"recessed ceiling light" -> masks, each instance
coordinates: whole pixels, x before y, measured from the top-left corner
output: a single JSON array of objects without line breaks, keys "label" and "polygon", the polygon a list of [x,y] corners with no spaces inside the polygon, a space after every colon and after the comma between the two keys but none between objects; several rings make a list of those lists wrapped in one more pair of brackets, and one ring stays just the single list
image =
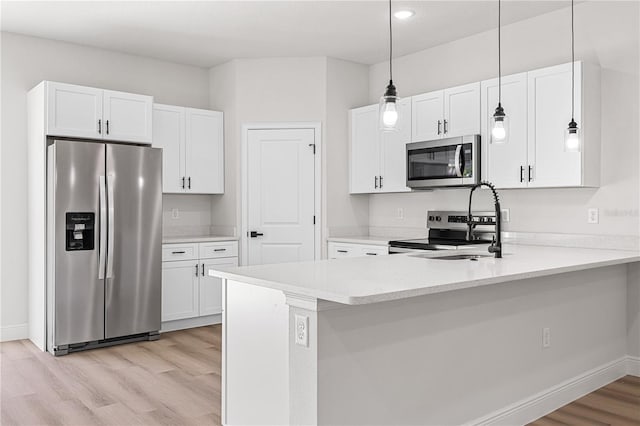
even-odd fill
[{"label": "recessed ceiling light", "polygon": [[405,20],[415,15],[415,12],[411,10],[400,10],[394,13],[395,18],[399,19],[400,20]]}]

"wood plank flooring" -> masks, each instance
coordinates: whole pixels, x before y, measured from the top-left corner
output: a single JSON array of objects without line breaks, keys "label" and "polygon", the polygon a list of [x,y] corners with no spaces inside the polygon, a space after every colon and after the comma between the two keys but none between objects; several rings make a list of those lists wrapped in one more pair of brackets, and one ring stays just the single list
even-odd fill
[{"label": "wood plank flooring", "polygon": [[626,376],[571,403],[530,424],[530,426],[547,426],[570,425],[599,426],[611,425],[620,426],[640,426],[640,377]]},{"label": "wood plank flooring", "polygon": [[2,426],[21,425],[220,425],[220,413],[221,327],[218,325],[165,333],[157,341],[135,343],[76,353],[57,358],[40,351],[28,340],[0,343],[0,422]]}]

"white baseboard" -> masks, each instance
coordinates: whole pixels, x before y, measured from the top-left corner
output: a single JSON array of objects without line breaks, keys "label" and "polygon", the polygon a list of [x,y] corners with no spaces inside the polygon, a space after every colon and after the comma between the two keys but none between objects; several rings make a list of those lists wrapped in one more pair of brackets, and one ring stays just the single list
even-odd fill
[{"label": "white baseboard", "polygon": [[212,315],[200,317],[190,318],[172,321],[162,322],[160,331],[161,333],[185,329],[205,326],[209,325],[220,324],[222,321],[222,314],[215,314],[217,315]]},{"label": "white baseboard", "polygon": [[1,327],[0,330],[0,342],[9,341],[15,340],[28,339],[29,336],[28,323],[21,324]]},{"label": "white baseboard", "polygon": [[627,374],[635,376],[640,377],[640,357],[628,356],[627,357]]},{"label": "white baseboard", "polygon": [[626,356],[596,368],[549,388],[530,397],[522,400],[468,423],[470,425],[520,425],[527,424],[554,411],[559,408],[628,374],[634,374],[629,370],[636,367],[640,368],[640,360]]}]

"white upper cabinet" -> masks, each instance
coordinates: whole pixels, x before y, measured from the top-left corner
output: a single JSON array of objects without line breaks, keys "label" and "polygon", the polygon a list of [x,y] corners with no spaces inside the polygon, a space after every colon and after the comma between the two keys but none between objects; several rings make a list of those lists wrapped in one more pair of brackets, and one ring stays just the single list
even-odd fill
[{"label": "white upper cabinet", "polygon": [[153,147],[163,148],[163,193],[183,193],[220,194],[224,193],[224,149],[223,126],[223,113],[220,112],[166,105],[157,104],[153,105]]},{"label": "white upper cabinet", "polygon": [[443,134],[444,106],[444,91],[440,90],[411,97],[412,103],[412,118],[411,122],[412,130],[411,141],[414,142],[424,141],[441,138]]},{"label": "white upper cabinet", "polygon": [[107,140],[139,142],[140,143],[152,143],[152,115],[153,97],[122,92],[103,90],[103,113],[104,127],[103,138]]},{"label": "white upper cabinet", "polygon": [[153,97],[54,82],[46,82],[47,88],[47,135],[57,136],[112,140],[125,142],[146,143],[151,143],[152,137],[152,111]]},{"label": "white upper cabinet", "polygon": [[219,112],[189,108],[185,108],[186,114],[185,120],[186,130],[186,166],[187,188],[191,193],[214,194],[224,193],[224,158],[223,135],[223,113]]},{"label": "white upper cabinet", "polygon": [[504,143],[494,143],[490,140],[493,122],[492,118],[498,103],[498,78],[481,82],[481,96],[482,102],[481,109],[482,163],[483,179],[491,182],[499,188],[519,188],[526,187],[528,179],[527,145],[527,73],[522,73],[502,77],[502,104],[508,117],[508,140]]},{"label": "white upper cabinet", "polygon": [[411,142],[411,134],[412,130],[411,121],[411,111],[412,105],[411,98],[405,98],[400,100],[397,106],[399,114],[397,131],[393,132],[382,132],[380,140],[380,175],[378,192],[407,192],[411,190],[406,185],[406,144]]},{"label": "white upper cabinet", "polygon": [[412,135],[411,140],[415,142],[475,134],[480,134],[480,82],[464,85],[414,96],[412,98]]},{"label": "white upper cabinet", "polygon": [[102,119],[103,107],[103,90],[93,88],[53,82],[47,82],[47,95],[48,99],[47,112],[47,135],[86,138],[101,139],[104,128]]},{"label": "white upper cabinet", "polygon": [[444,89],[444,115],[442,136],[446,138],[468,135],[480,134],[480,83],[478,82],[452,88]]},{"label": "white upper cabinet", "polygon": [[350,193],[370,193],[375,191],[379,184],[379,144],[380,133],[378,124],[379,109],[378,104],[354,109],[350,111],[350,129],[351,133],[350,144]]},{"label": "white upper cabinet", "polygon": [[185,163],[185,130],[184,123],[185,119],[184,108],[168,105],[154,104],[153,109],[153,146],[159,148],[163,148],[163,193],[176,193],[183,192],[183,182]]}]

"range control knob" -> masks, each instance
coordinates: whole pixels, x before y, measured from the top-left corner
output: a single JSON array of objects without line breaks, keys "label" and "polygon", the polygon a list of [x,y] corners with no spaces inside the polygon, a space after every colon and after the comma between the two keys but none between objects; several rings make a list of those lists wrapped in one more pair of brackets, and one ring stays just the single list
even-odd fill
[{"label": "range control knob", "polygon": [[431,215],[428,217],[429,222],[430,221],[434,221],[435,217]]},{"label": "range control knob", "polygon": [[441,220],[441,216],[436,216],[436,218],[435,218],[437,222],[440,222]]}]

